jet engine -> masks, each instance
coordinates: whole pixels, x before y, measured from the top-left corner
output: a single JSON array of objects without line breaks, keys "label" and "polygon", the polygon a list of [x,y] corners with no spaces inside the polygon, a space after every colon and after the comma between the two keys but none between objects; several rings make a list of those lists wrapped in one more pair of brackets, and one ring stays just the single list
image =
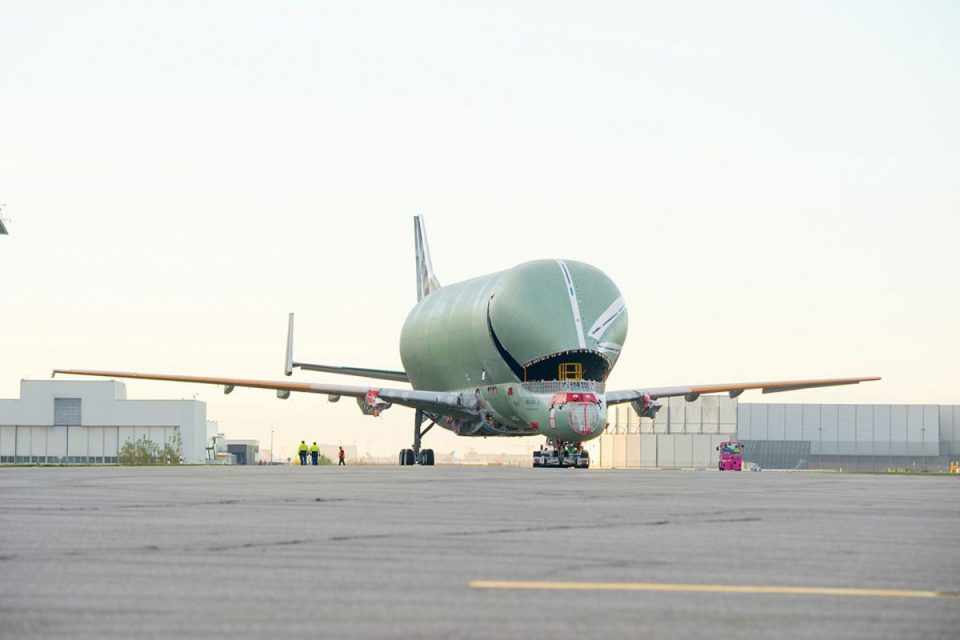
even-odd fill
[{"label": "jet engine", "polygon": [[379,416],[381,412],[391,407],[392,404],[379,398],[379,390],[375,389],[371,389],[365,396],[357,398],[357,403],[361,411],[365,415],[371,415],[375,417]]},{"label": "jet engine", "polygon": [[654,419],[657,413],[662,407],[662,403],[655,400],[648,394],[644,394],[641,398],[632,402],[631,404],[640,417],[644,417]]}]

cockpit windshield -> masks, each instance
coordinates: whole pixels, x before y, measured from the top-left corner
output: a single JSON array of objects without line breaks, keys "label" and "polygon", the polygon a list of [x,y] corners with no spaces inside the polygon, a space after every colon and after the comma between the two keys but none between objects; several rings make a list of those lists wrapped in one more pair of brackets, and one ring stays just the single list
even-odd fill
[{"label": "cockpit windshield", "polygon": [[742,446],[738,443],[726,443],[722,445],[721,449],[724,453],[733,454],[738,454],[742,453]]}]

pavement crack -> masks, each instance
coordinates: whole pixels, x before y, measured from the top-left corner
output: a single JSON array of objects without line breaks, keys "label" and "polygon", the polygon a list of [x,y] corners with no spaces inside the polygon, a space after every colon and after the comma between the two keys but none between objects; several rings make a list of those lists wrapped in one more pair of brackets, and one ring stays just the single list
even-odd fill
[{"label": "pavement crack", "polygon": [[393,534],[369,534],[365,535],[349,535],[333,536],[329,538],[329,541],[336,542],[361,540],[378,539],[393,537]]},{"label": "pavement crack", "polygon": [[218,545],[207,547],[206,550],[215,552],[241,549],[264,548],[306,544],[312,541],[305,539],[288,540],[269,542],[252,542],[229,545]]},{"label": "pavement crack", "polygon": [[544,525],[524,527],[478,530],[449,532],[442,535],[455,537],[464,536],[493,535],[515,533],[530,533],[560,531],[601,529],[637,526],[660,526],[670,524],[669,520],[620,523],[602,523],[575,525]]}]

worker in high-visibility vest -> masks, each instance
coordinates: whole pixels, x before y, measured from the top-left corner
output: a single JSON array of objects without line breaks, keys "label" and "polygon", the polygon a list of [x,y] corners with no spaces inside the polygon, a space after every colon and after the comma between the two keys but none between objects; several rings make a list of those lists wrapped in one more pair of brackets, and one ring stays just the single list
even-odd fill
[{"label": "worker in high-visibility vest", "polygon": [[305,441],[302,440],[298,448],[299,457],[300,465],[304,466],[307,464],[306,459],[308,450],[308,446],[306,445]]},{"label": "worker in high-visibility vest", "polygon": [[318,464],[319,448],[316,442],[313,442],[310,448],[310,454],[313,466],[319,465]]}]

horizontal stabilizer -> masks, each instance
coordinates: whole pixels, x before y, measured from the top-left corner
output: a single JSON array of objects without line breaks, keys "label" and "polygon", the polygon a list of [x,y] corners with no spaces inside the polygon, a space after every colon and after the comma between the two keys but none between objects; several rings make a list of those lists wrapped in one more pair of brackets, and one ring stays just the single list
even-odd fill
[{"label": "horizontal stabilizer", "polygon": [[354,367],[323,365],[319,364],[303,363],[294,361],[291,366],[305,370],[332,373],[336,374],[363,377],[374,379],[381,379],[405,382],[410,382],[407,374],[403,371],[396,371]]},{"label": "horizontal stabilizer", "polygon": [[290,313],[288,319],[288,330],[285,355],[284,373],[288,376],[292,375],[294,367],[306,370],[377,379],[382,379],[403,382],[409,382],[409,378],[404,371],[384,370],[378,369],[319,364],[300,362],[294,360],[293,353],[294,313]]}]

